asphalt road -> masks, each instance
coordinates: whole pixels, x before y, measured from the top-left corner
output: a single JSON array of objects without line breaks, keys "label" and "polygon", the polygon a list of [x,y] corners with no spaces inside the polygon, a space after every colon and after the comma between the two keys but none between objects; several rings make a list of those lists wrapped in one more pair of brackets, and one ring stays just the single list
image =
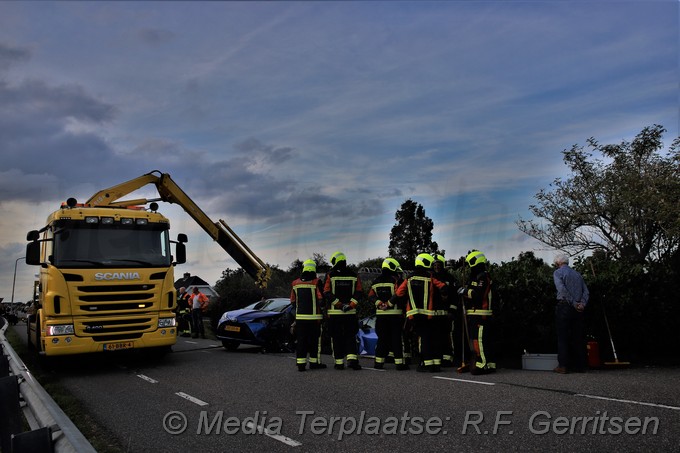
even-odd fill
[{"label": "asphalt road", "polygon": [[217,341],[181,338],[164,360],[150,360],[138,354],[88,356],[63,358],[55,372],[60,381],[129,452],[372,451],[489,451],[510,450],[533,451],[680,451],[680,368],[638,368],[592,371],[582,374],[559,375],[544,371],[502,370],[491,376],[460,375],[449,369],[439,373],[398,372],[389,364],[386,370],[371,370],[372,359],[361,359],[364,370],[319,370],[298,372],[292,354],[261,354],[257,348],[242,348],[235,352],[226,352]]}]

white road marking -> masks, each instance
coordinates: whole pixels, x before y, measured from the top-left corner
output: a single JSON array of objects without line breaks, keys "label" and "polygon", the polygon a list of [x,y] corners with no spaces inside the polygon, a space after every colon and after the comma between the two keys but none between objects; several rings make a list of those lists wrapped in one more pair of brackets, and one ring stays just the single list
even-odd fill
[{"label": "white road marking", "polygon": [[251,430],[254,426],[260,434],[264,434],[269,437],[281,442],[287,445],[294,447],[301,446],[302,443],[281,435],[275,433],[265,428],[261,425],[256,425],[252,422],[247,422],[246,425]]},{"label": "white road marking", "polygon": [[433,378],[446,380],[463,382],[468,383],[486,385],[493,386],[496,384],[494,383],[480,381],[477,381],[461,379],[453,378],[438,376],[433,376]]},{"label": "white road marking", "polygon": [[680,407],[666,405],[654,403],[644,402],[632,400],[619,399],[599,396],[583,394],[576,394],[573,396],[604,400],[618,402],[648,406],[674,410],[680,410]]},{"label": "white road marking", "polygon": [[382,369],[377,369],[373,367],[362,367],[362,369],[364,369],[373,371],[384,372],[388,370]]},{"label": "white road marking", "polygon": [[138,374],[137,376],[142,379],[153,384],[158,383],[158,381],[151,378],[142,374]]},{"label": "white road marking", "polygon": [[191,341],[187,340],[186,340],[183,342],[190,344],[198,344],[198,342]]},{"label": "white road marking", "polygon": [[206,406],[209,404],[208,403],[182,392],[177,392],[175,394],[196,404],[200,406]]}]

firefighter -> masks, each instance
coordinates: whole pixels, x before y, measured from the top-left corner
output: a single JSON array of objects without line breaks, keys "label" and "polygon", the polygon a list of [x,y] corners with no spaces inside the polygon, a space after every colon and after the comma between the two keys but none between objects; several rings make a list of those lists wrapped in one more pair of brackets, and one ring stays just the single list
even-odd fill
[{"label": "firefighter", "polygon": [[438,348],[434,343],[433,327],[434,303],[435,298],[440,297],[445,301],[447,301],[446,284],[433,277],[430,270],[434,259],[430,254],[422,253],[415,258],[415,270],[413,275],[401,283],[391,301],[395,306],[406,302],[406,315],[412,324],[413,329],[420,339],[420,363],[416,371],[425,372],[425,371],[436,372],[441,370],[440,365],[435,365],[435,358]]},{"label": "firefighter", "polygon": [[439,297],[435,300],[434,307],[434,324],[435,344],[440,348],[441,356],[437,350],[438,357],[435,357],[435,365],[440,365],[443,367],[449,367],[453,366],[453,352],[454,348],[452,335],[455,310],[455,295],[457,289],[453,277],[446,269],[445,265],[446,261],[444,255],[436,254],[432,274],[434,278],[446,284],[446,299]]},{"label": "firefighter", "polygon": [[473,250],[466,256],[466,262],[471,270],[466,285],[459,288],[458,293],[463,297],[466,310],[467,325],[469,330],[469,335],[473,350],[469,367],[471,374],[476,375],[495,372],[496,366],[492,342],[493,338],[492,314],[492,282],[487,267],[487,260],[484,254],[477,250]]},{"label": "firefighter", "polygon": [[185,287],[180,287],[177,296],[177,305],[176,310],[177,330],[181,337],[187,337],[191,336],[191,312],[189,308],[188,295]]},{"label": "firefighter", "polygon": [[305,371],[308,356],[309,356],[309,369],[323,369],[327,366],[321,363],[320,355],[321,343],[321,325],[323,318],[324,306],[321,280],[317,278],[315,260],[304,260],[302,273],[299,278],[292,282],[292,287],[290,298],[295,311],[296,362],[299,371]]},{"label": "firefighter", "polygon": [[378,369],[383,369],[388,353],[393,355],[395,365],[397,370],[408,370],[409,366],[405,364],[403,355],[402,334],[404,319],[402,307],[392,304],[391,299],[395,293],[399,283],[398,271],[401,270],[398,261],[392,258],[387,258],[383,261],[381,275],[374,280],[368,295],[369,302],[375,305],[376,311],[376,331],[378,338],[374,367]]},{"label": "firefighter", "polygon": [[339,251],[332,254],[330,261],[332,268],[326,275],[324,289],[324,295],[327,307],[328,323],[335,363],[334,368],[338,370],[344,369],[344,361],[346,360],[347,366],[355,370],[361,369],[358,359],[356,336],[358,329],[358,322],[356,310],[362,291],[361,281],[357,274],[348,268],[345,255]]}]

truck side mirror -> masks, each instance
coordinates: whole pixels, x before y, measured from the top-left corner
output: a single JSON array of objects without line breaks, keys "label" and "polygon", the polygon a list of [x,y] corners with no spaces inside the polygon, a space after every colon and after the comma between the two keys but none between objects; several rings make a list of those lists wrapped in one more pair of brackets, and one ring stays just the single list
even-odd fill
[{"label": "truck side mirror", "polygon": [[188,238],[186,234],[182,233],[179,233],[177,239],[177,241],[181,243],[185,243],[188,242]]},{"label": "truck side mirror", "polygon": [[36,240],[32,240],[34,241],[28,243],[26,249],[26,259],[25,257],[26,264],[33,265],[40,265],[40,243]]},{"label": "truck side mirror", "polygon": [[27,241],[36,241],[38,240],[40,236],[39,231],[35,230],[34,230],[27,232]]},{"label": "truck side mirror", "polygon": [[179,241],[176,245],[176,249],[175,253],[176,257],[176,260],[174,264],[182,264],[186,262],[186,247],[184,243]]}]

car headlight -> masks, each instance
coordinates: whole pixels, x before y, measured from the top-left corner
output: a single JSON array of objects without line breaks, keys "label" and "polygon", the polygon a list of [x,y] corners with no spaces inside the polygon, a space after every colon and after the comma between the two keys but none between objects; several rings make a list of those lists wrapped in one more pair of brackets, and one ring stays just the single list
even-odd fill
[{"label": "car headlight", "polygon": [[172,317],[173,318],[159,318],[158,323],[158,328],[162,328],[173,327],[176,325],[176,318]]},{"label": "car headlight", "polygon": [[74,335],[74,324],[69,324],[67,325],[53,325],[47,327],[47,336],[68,335]]}]

